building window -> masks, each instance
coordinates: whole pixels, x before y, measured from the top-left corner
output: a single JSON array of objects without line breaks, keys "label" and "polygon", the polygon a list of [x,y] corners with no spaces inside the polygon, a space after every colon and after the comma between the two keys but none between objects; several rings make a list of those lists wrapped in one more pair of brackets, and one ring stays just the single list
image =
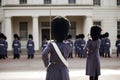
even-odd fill
[{"label": "building window", "polygon": [[76,0],[68,0],[69,4],[75,4],[76,2]]},{"label": "building window", "polygon": [[41,22],[41,26],[44,27],[50,27],[50,22]]},{"label": "building window", "polygon": [[70,26],[69,34],[72,35],[73,38],[75,38],[76,32],[76,22],[74,21],[69,22],[71,23],[71,28]]},{"label": "building window", "polygon": [[44,4],[51,4],[51,0],[44,0]]},{"label": "building window", "polygon": [[20,0],[20,4],[27,4],[27,0]]},{"label": "building window", "polygon": [[47,36],[47,39],[51,39],[49,38],[53,35],[51,35],[50,22],[46,21],[45,22],[41,22],[42,32],[42,41],[44,38],[44,36]]},{"label": "building window", "polygon": [[120,6],[120,0],[117,0],[117,6]]},{"label": "building window", "polygon": [[0,7],[2,4],[2,0],[0,0]]},{"label": "building window", "polygon": [[120,21],[118,21],[117,24],[117,34],[119,34],[120,36]]},{"label": "building window", "polygon": [[2,32],[2,23],[0,23],[0,32]]},{"label": "building window", "polygon": [[100,26],[101,28],[101,21],[95,21],[94,20],[93,25]]},{"label": "building window", "polygon": [[100,6],[101,5],[101,1],[99,0],[93,0],[93,5],[96,6]]},{"label": "building window", "polygon": [[27,40],[28,32],[28,22],[20,22],[20,30],[19,28],[20,32],[20,39],[23,40]]}]

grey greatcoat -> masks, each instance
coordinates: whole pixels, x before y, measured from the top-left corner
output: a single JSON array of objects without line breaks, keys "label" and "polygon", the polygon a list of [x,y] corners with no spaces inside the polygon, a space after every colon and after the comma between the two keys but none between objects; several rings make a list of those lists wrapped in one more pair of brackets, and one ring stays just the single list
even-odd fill
[{"label": "grey greatcoat", "polygon": [[117,40],[115,45],[117,48],[117,53],[120,53],[120,39],[118,40]]},{"label": "grey greatcoat", "polygon": [[93,76],[95,76],[98,75],[96,76],[100,75],[100,61],[99,52],[100,44],[100,40],[94,40],[96,41],[90,40],[89,39],[86,45],[85,50],[85,51],[88,55],[87,56],[86,69],[86,75]]},{"label": "grey greatcoat", "polygon": [[14,40],[12,44],[13,52],[15,55],[18,54],[22,53],[21,52],[21,44],[19,40]]},{"label": "grey greatcoat", "polygon": [[[45,66],[46,68],[47,66],[47,71],[46,80],[70,80],[69,77],[69,73],[68,69],[63,63],[58,56],[52,44],[50,42],[47,47],[43,50],[42,54],[42,58],[44,62]],[[62,54],[65,59],[67,59],[70,52],[72,48],[71,47],[68,43],[56,42],[56,43]],[[50,58],[49,56],[50,53]]]},{"label": "grey greatcoat", "polygon": [[78,44],[79,54],[84,54],[84,47],[86,43],[85,40],[81,39],[80,38]]},{"label": "grey greatcoat", "polygon": [[28,55],[31,55],[35,53],[34,46],[34,42],[32,40],[28,40],[27,45],[27,51]]},{"label": "grey greatcoat", "polygon": [[0,56],[4,56],[5,54],[5,41],[2,39],[0,39]]},{"label": "grey greatcoat", "polygon": [[105,54],[108,53],[110,53],[110,49],[111,45],[110,39],[106,38],[105,37],[104,46],[104,50]]}]

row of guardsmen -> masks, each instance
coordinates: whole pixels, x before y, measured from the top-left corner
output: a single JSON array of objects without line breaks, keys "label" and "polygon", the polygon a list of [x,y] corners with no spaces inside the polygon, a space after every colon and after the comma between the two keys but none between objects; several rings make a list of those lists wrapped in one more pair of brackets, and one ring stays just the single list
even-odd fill
[{"label": "row of guardsmen", "polygon": [[[13,53],[13,59],[19,59],[22,51],[21,50],[21,44],[19,36],[16,34],[14,34],[14,39],[12,43]],[[0,59],[6,59],[8,57],[7,52],[8,44],[6,40],[8,38],[2,33],[0,33]],[[28,40],[26,45],[27,51],[28,59],[33,59],[34,57],[34,52],[35,54],[34,46],[33,37],[30,33],[29,36],[29,40]]]},{"label": "row of guardsmen", "polygon": [[[84,37],[84,34],[80,34],[76,36],[76,39],[73,43],[72,38],[71,34],[70,36],[69,34],[68,37],[66,41],[68,41],[71,46],[75,48],[74,51],[75,49],[75,57],[85,58],[86,56],[86,54],[84,54],[84,48],[87,42],[84,39],[85,35]],[[103,33],[100,38],[101,42],[100,48],[99,50],[100,56],[105,57],[109,57],[109,58],[111,57],[110,52],[111,54],[110,50],[111,52],[110,48],[111,50],[111,43],[109,38],[109,34],[107,31],[104,35]],[[19,36],[16,34],[14,34],[14,39],[12,44],[13,52],[13,59],[17,59],[15,58],[19,59],[20,58],[21,50],[21,45]],[[8,57],[7,54],[7,52],[8,44],[6,40],[8,38],[2,33],[0,33],[0,59],[4,59]],[[26,45],[28,58],[29,60],[30,58],[33,59],[34,57],[34,52],[35,54],[34,46],[33,37],[30,33],[29,35],[29,40],[28,40]],[[120,35],[117,35],[117,39],[115,44],[116,48],[116,53],[117,57],[119,57],[120,51]],[[44,40],[42,42],[42,46],[41,44],[42,50],[44,50],[44,49],[47,45],[48,44],[48,40],[46,36],[44,36]],[[73,52],[72,50],[68,57],[71,58],[73,58]],[[90,41],[90,38],[89,39]]]},{"label": "row of guardsmen", "polygon": [[[77,57],[84,58],[86,57],[86,54],[84,52],[84,48],[87,42],[88,41],[84,40],[84,36],[85,38],[84,34],[80,34],[76,36],[76,40],[73,42],[71,34],[70,36],[69,34],[67,40],[72,47],[74,47],[74,52],[72,50],[68,57],[69,58],[73,58],[73,53],[76,53],[74,54],[76,58]],[[102,33],[100,37],[101,43],[99,50],[100,55],[101,57],[105,57],[106,59],[106,57],[110,58],[111,56],[111,52],[112,54],[111,49],[111,43],[109,37],[109,33],[107,32],[103,34]],[[120,35],[117,35],[117,39],[115,44],[116,48],[116,52],[118,58],[119,57],[120,51]],[[48,42],[46,35],[45,37],[44,35],[44,39],[42,43],[42,50],[47,46]],[[90,36],[88,40],[91,40]]]}]

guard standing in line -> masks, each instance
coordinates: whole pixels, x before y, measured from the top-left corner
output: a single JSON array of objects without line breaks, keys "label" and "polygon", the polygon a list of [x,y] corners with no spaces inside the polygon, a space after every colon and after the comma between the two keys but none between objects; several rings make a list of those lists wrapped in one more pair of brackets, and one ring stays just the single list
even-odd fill
[{"label": "guard standing in line", "polygon": [[117,49],[116,48],[117,56],[118,57],[119,57],[120,51],[120,35],[117,35],[116,45],[115,43],[115,45]]},{"label": "guard standing in line", "polygon": [[84,58],[85,57],[84,48],[86,43],[84,39],[85,35],[84,37],[84,34],[80,34],[79,37],[80,35],[79,43],[78,41],[79,47],[78,45],[79,49],[78,47],[79,51],[79,56],[80,58]]},{"label": "guard standing in line", "polygon": [[76,35],[76,39],[74,43],[75,51],[75,57],[79,57],[78,51],[78,47],[79,35]]},{"label": "guard standing in line", "polygon": [[[67,41],[68,41],[70,46],[73,48],[73,42],[72,39],[71,41],[72,37],[71,35],[68,35]],[[72,49],[68,57],[69,58],[73,58],[73,54]]]},{"label": "guard standing in line", "polygon": [[110,55],[110,51],[111,43],[109,38],[107,37],[109,37],[109,33],[107,32],[106,31],[105,36],[104,46],[104,50],[105,54],[104,52],[105,56],[106,57],[110,57],[108,58],[112,57]]},{"label": "guard standing in line", "polygon": [[14,54],[13,59],[17,59],[15,58],[19,59],[20,58],[21,48],[21,44],[19,40],[20,40],[19,36],[16,34],[14,34],[14,39],[12,44],[13,52],[13,56]]},{"label": "guard standing in line", "polygon": [[0,33],[0,59],[5,59],[5,47],[4,34],[2,33]]},{"label": "guard standing in line", "polygon": [[26,45],[27,49],[28,59],[31,59],[29,58],[33,59],[34,57],[34,52],[35,54],[34,46],[33,37],[30,33],[29,35],[29,39],[27,43],[27,47]]},{"label": "guard standing in line", "polygon": [[8,46],[8,42],[7,41],[6,42],[7,38],[5,35],[3,36],[5,43],[5,58],[8,58],[7,51]]},{"label": "guard standing in line", "polygon": [[[69,76],[68,65],[65,63],[68,61],[66,61],[72,48],[71,47],[71,46],[67,43],[63,41],[67,39],[67,38],[70,26],[70,23],[66,18],[59,16],[57,17],[56,17],[52,20],[51,27],[52,32],[54,39],[54,41],[49,43],[47,47],[43,50],[42,54],[42,58],[44,62],[45,67],[47,67],[47,69],[46,80],[70,80]],[[54,47],[53,43],[56,44],[56,47]],[[57,46],[57,51],[56,49]],[[50,53],[50,58],[49,56]]]}]

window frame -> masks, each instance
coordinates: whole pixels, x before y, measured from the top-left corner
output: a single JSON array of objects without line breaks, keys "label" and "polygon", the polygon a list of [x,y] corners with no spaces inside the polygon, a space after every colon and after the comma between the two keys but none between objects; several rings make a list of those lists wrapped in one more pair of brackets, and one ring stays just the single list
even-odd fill
[{"label": "window frame", "polygon": [[117,6],[120,6],[120,0],[117,0],[117,4],[116,2]]},{"label": "window frame", "polygon": [[102,21],[93,21],[93,25],[98,26],[100,26],[101,28],[102,24]]},{"label": "window frame", "polygon": [[27,0],[19,0],[19,4],[27,4]]},{"label": "window frame", "polygon": [[71,26],[69,32],[70,35],[72,35],[72,38],[75,39],[76,32],[77,22],[75,21],[70,21]]},{"label": "window frame", "polygon": [[[19,22],[19,27],[20,39],[24,41],[26,41],[28,38],[28,22]],[[26,27],[26,28],[25,29],[25,27]],[[23,30],[23,28],[24,28],[24,29]]]},{"label": "window frame", "polygon": [[52,0],[44,0],[44,4],[52,4]]},{"label": "window frame", "polygon": [[2,32],[2,22],[0,22],[0,32]]},{"label": "window frame", "polygon": [[41,23],[41,27],[44,28],[50,28],[50,22],[48,21],[44,21],[42,22]]},{"label": "window frame", "polygon": [[93,5],[96,6],[101,6],[101,0],[93,0]]},{"label": "window frame", "polygon": [[2,0],[0,0],[0,8],[2,5]]},{"label": "window frame", "polygon": [[68,0],[68,3],[71,4],[76,4],[76,0]]},{"label": "window frame", "polygon": [[120,36],[120,21],[117,21],[117,34],[119,34]]}]

